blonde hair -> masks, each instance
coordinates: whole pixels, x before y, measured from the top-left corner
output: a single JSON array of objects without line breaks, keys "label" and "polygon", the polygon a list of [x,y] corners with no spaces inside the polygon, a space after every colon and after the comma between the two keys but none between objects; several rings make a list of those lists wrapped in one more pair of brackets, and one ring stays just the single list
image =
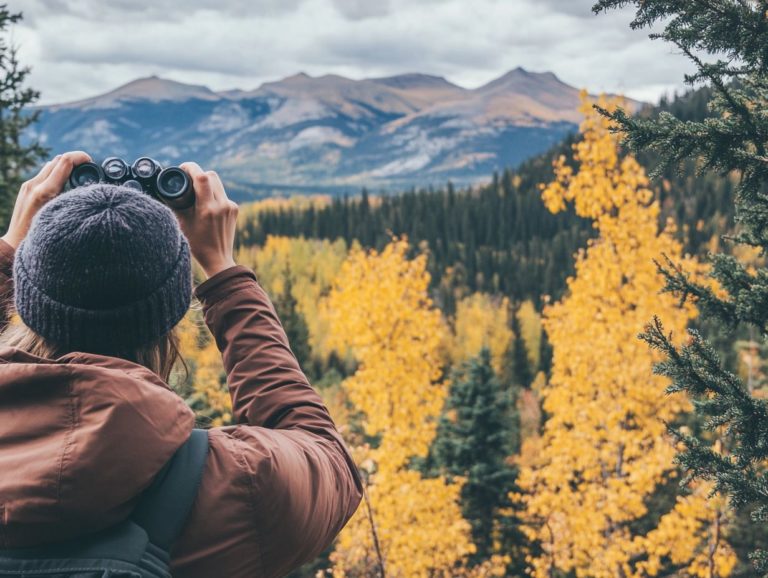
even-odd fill
[{"label": "blonde hair", "polygon": [[[181,362],[186,373],[187,366],[180,352],[179,337],[176,328],[172,328],[167,334],[148,344],[112,354],[112,356],[128,360],[148,368],[167,383],[172,371],[177,362]],[[36,356],[48,359],[55,359],[72,351],[50,342],[27,326],[20,320],[14,320],[0,335],[0,344],[16,348]]]}]

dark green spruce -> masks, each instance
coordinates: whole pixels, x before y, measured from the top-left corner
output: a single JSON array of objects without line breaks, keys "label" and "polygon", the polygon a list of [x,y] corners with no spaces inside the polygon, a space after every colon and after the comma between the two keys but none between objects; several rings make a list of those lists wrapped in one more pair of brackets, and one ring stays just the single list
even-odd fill
[{"label": "dark green spruce", "polygon": [[525,341],[523,337],[518,315],[519,307],[512,311],[511,320],[511,329],[514,335],[512,340],[506,353],[507,363],[509,367],[508,371],[511,375],[506,378],[507,383],[518,387],[527,388],[531,385],[534,375],[528,355],[528,350]]},{"label": "dark green spruce", "polygon": [[293,293],[293,283],[289,264],[283,272],[283,292],[275,299],[275,307],[288,338],[291,349],[305,372],[310,368],[311,352],[309,341],[309,332],[304,317],[298,309],[298,302]]},{"label": "dark green spruce", "polygon": [[24,86],[30,69],[20,64],[16,47],[9,43],[8,38],[9,27],[21,20],[22,15],[9,10],[6,4],[0,4],[0,227],[3,231],[7,227],[17,193],[25,175],[37,166],[42,156],[46,154],[46,150],[36,142],[26,142],[22,137],[23,133],[38,119],[39,111],[31,112],[27,109],[39,99],[39,92]]},{"label": "dark green spruce", "polygon": [[[637,29],[655,26],[654,37],[672,44],[695,64],[696,72],[685,79],[691,84],[706,84],[712,95],[708,116],[701,120],[684,119],[666,111],[653,118],[633,118],[620,111],[613,115],[632,150],[655,150],[664,166],[676,166],[694,159],[704,171],[738,176],[735,200],[736,233],[729,242],[757,247],[764,253],[768,246],[768,27],[768,0],[602,0],[594,6],[595,13],[631,5],[637,11],[631,26]],[[650,345],[666,353],[666,360],[658,365],[655,371],[672,379],[671,392],[688,392],[706,429],[697,435],[677,434],[687,447],[678,460],[690,477],[713,481],[717,491],[729,497],[731,505],[740,513],[749,504],[753,523],[764,524],[768,518],[768,479],[765,465],[768,458],[768,405],[723,363],[723,355],[700,333],[692,330],[689,343],[677,347],[659,319],[654,321],[642,336]],[[727,294],[717,294],[705,285],[698,283],[676,263],[662,259],[660,268],[667,281],[666,290],[697,303],[705,323],[714,323],[734,336],[751,325],[764,342],[768,320],[768,270],[760,267],[752,272],[729,254],[711,255],[712,274]],[[759,573],[768,573],[768,553],[758,550],[751,555]],[[727,452],[720,453],[713,450],[713,439],[722,438]]]},{"label": "dark green spruce", "polygon": [[[444,412],[438,424],[438,432],[429,457],[431,469],[447,476],[462,476],[466,478],[461,495],[462,514],[471,525],[473,542],[478,549],[469,562],[479,564],[494,554],[494,541],[498,544],[500,552],[511,555],[514,564],[521,564],[524,558],[521,547],[524,543],[509,495],[516,487],[517,468],[508,462],[509,457],[519,452],[519,427],[513,396],[502,385],[493,370],[489,350],[484,348],[477,357],[468,361],[454,371],[451,388]],[[523,568],[510,567],[511,576]]]}]

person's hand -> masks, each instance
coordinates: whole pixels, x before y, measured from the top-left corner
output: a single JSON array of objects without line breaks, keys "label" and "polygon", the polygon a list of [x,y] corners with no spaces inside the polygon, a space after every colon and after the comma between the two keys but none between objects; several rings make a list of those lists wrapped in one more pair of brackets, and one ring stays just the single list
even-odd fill
[{"label": "person's hand", "polygon": [[39,210],[49,201],[61,193],[69,177],[72,170],[75,166],[93,160],[87,153],[80,151],[73,151],[58,156],[47,163],[36,176],[23,183],[17,196],[8,230],[2,239],[15,249],[17,248],[28,232],[33,219]]},{"label": "person's hand", "polygon": [[196,163],[188,162],[179,166],[190,176],[196,197],[193,207],[175,211],[181,227],[189,242],[192,254],[202,268],[207,277],[211,277],[217,273],[235,265],[233,251],[238,211],[238,205],[228,199],[222,181],[214,171],[203,171]]}]

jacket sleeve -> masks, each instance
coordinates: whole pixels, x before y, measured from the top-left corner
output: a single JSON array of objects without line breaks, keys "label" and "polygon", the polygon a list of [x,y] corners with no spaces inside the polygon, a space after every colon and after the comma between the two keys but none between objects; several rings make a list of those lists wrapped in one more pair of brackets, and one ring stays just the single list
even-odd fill
[{"label": "jacket sleeve", "polygon": [[321,398],[308,382],[289,346],[288,339],[271,302],[252,271],[237,265],[216,275],[197,287],[196,295],[202,304],[206,322],[221,352],[233,405],[233,414],[237,425],[230,435],[237,440],[252,481],[263,573],[267,576],[279,576],[315,557],[329,545],[355,511],[362,496],[362,484],[356,467]]},{"label": "jacket sleeve", "polygon": [[0,331],[4,330],[8,324],[12,315],[14,291],[13,284],[13,266],[15,250],[7,243],[0,238]]}]

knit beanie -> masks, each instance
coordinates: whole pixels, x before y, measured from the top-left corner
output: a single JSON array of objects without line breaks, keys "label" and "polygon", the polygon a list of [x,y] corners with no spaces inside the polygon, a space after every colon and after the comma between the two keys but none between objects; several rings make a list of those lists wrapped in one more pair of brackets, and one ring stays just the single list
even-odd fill
[{"label": "knit beanie", "polygon": [[188,309],[191,299],[192,284],[189,246],[171,210],[147,195],[130,188],[106,184],[98,184],[67,191],[45,205],[34,219],[28,234],[17,250],[14,265],[15,303],[18,314],[26,325],[51,343],[69,350],[103,354],[116,354],[150,343],[164,335],[180,321]]}]

